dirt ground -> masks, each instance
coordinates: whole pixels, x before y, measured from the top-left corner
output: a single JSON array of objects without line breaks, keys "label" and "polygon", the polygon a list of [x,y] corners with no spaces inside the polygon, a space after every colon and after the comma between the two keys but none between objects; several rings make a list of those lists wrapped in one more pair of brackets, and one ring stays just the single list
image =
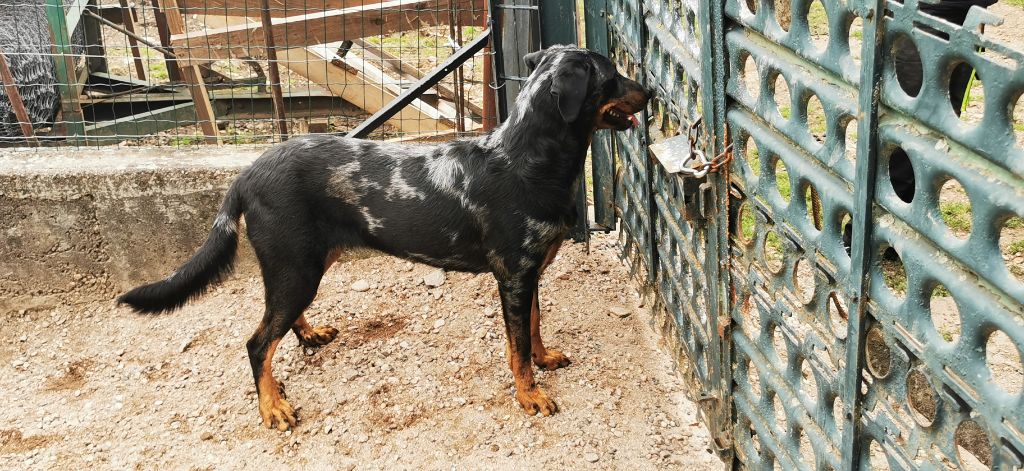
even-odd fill
[{"label": "dirt ground", "polygon": [[504,469],[534,467],[557,469],[719,469],[723,465],[707,448],[708,435],[671,370],[670,360],[654,345],[656,336],[617,256],[614,236],[597,236],[588,255],[583,244],[567,244],[541,284],[545,342],[568,353],[574,364],[558,371],[539,373],[538,381],[556,401],[561,412],[549,418],[527,416],[516,403],[505,356],[505,339],[495,284],[490,276],[449,273],[440,288],[427,288],[422,278],[436,270],[384,256],[333,267],[324,279],[321,292],[307,314],[313,324],[330,324],[342,331],[337,340],[318,350],[301,348],[290,333],[275,355],[275,372],[286,385],[289,400],[299,408],[300,424],[293,432],[283,433],[262,428],[244,345],[262,314],[262,287],[257,273],[240,273],[197,302],[169,315],[145,317],[105,302],[22,313],[0,324],[0,361],[0,388],[10,400],[0,415],[0,469],[164,468],[185,469],[291,468],[332,469]]}]

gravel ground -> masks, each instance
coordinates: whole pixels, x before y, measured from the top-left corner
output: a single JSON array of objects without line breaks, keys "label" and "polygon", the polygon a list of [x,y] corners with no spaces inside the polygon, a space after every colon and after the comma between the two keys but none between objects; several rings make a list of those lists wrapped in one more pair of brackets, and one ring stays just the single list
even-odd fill
[{"label": "gravel ground", "polygon": [[422,279],[436,270],[384,256],[333,267],[324,279],[320,295],[306,314],[314,325],[329,324],[342,330],[337,340],[318,350],[303,349],[289,333],[275,357],[275,372],[286,385],[289,399],[299,409],[300,423],[295,431],[283,433],[262,428],[244,345],[262,313],[262,287],[257,273],[241,273],[198,301],[170,315],[144,317],[105,302],[18,314],[0,325],[0,380],[4,396],[12,399],[0,414],[0,469],[164,468],[183,469],[291,468],[362,469],[521,468],[539,466],[556,469],[721,469],[721,462],[707,450],[708,437],[667,358],[655,345],[656,337],[618,259],[614,236],[597,236],[588,255],[582,244],[566,244],[542,284],[545,342],[566,352],[574,362],[569,368],[539,373],[538,381],[557,402],[561,412],[549,418],[527,416],[516,403],[505,354],[505,339],[495,285],[491,276],[449,273],[440,288],[427,288]]}]

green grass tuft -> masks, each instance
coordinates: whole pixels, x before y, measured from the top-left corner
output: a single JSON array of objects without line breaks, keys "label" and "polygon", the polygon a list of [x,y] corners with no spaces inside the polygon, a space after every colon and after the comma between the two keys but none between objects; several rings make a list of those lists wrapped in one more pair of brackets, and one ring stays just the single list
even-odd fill
[{"label": "green grass tuft", "polygon": [[971,209],[970,204],[962,202],[945,202],[940,204],[940,211],[945,224],[951,229],[957,232],[969,232],[971,228]]},{"label": "green grass tuft", "polygon": [[1007,253],[1011,254],[1024,253],[1024,239],[1013,242],[1007,248]]},{"label": "green grass tuft", "polygon": [[745,205],[742,211],[741,222],[741,234],[744,240],[749,241],[754,238],[755,234],[756,216],[755,218],[753,207],[749,205]]},{"label": "green grass tuft", "polygon": [[786,168],[783,163],[779,161],[776,168],[776,183],[778,190],[782,197],[788,201],[790,199],[791,191],[790,177]]},{"label": "green grass tuft", "polygon": [[901,262],[888,260],[883,259],[880,263],[882,269],[883,277],[887,285],[898,295],[905,295],[907,288],[907,276]]},{"label": "green grass tuft", "polygon": [[810,6],[807,17],[808,25],[812,36],[827,36],[829,28],[827,14],[823,4],[819,1],[815,1]]}]

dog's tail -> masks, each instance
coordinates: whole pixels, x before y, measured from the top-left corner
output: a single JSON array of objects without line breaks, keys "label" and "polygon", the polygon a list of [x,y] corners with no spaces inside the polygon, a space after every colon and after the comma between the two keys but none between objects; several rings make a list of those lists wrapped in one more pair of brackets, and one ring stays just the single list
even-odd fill
[{"label": "dog's tail", "polygon": [[118,297],[116,302],[130,305],[135,311],[143,313],[160,313],[174,310],[182,306],[191,299],[203,294],[209,286],[220,281],[232,272],[238,243],[238,232],[237,223],[243,211],[238,187],[240,182],[236,181],[229,190],[214,223],[213,227],[205,242],[194,255],[172,274],[163,280],[137,287]]}]

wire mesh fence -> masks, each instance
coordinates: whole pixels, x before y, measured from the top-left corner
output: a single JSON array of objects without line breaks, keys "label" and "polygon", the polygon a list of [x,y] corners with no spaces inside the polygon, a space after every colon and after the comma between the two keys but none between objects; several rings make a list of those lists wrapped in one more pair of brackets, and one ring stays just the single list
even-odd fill
[{"label": "wire mesh fence", "polygon": [[[437,69],[456,51],[486,32],[487,2],[483,0],[43,0],[0,0],[0,72],[4,86],[0,91],[0,146],[173,145],[271,143],[297,133],[346,133]],[[491,83],[491,52],[483,49],[412,101],[369,136],[382,139],[441,139],[482,133],[496,124]]]}]

